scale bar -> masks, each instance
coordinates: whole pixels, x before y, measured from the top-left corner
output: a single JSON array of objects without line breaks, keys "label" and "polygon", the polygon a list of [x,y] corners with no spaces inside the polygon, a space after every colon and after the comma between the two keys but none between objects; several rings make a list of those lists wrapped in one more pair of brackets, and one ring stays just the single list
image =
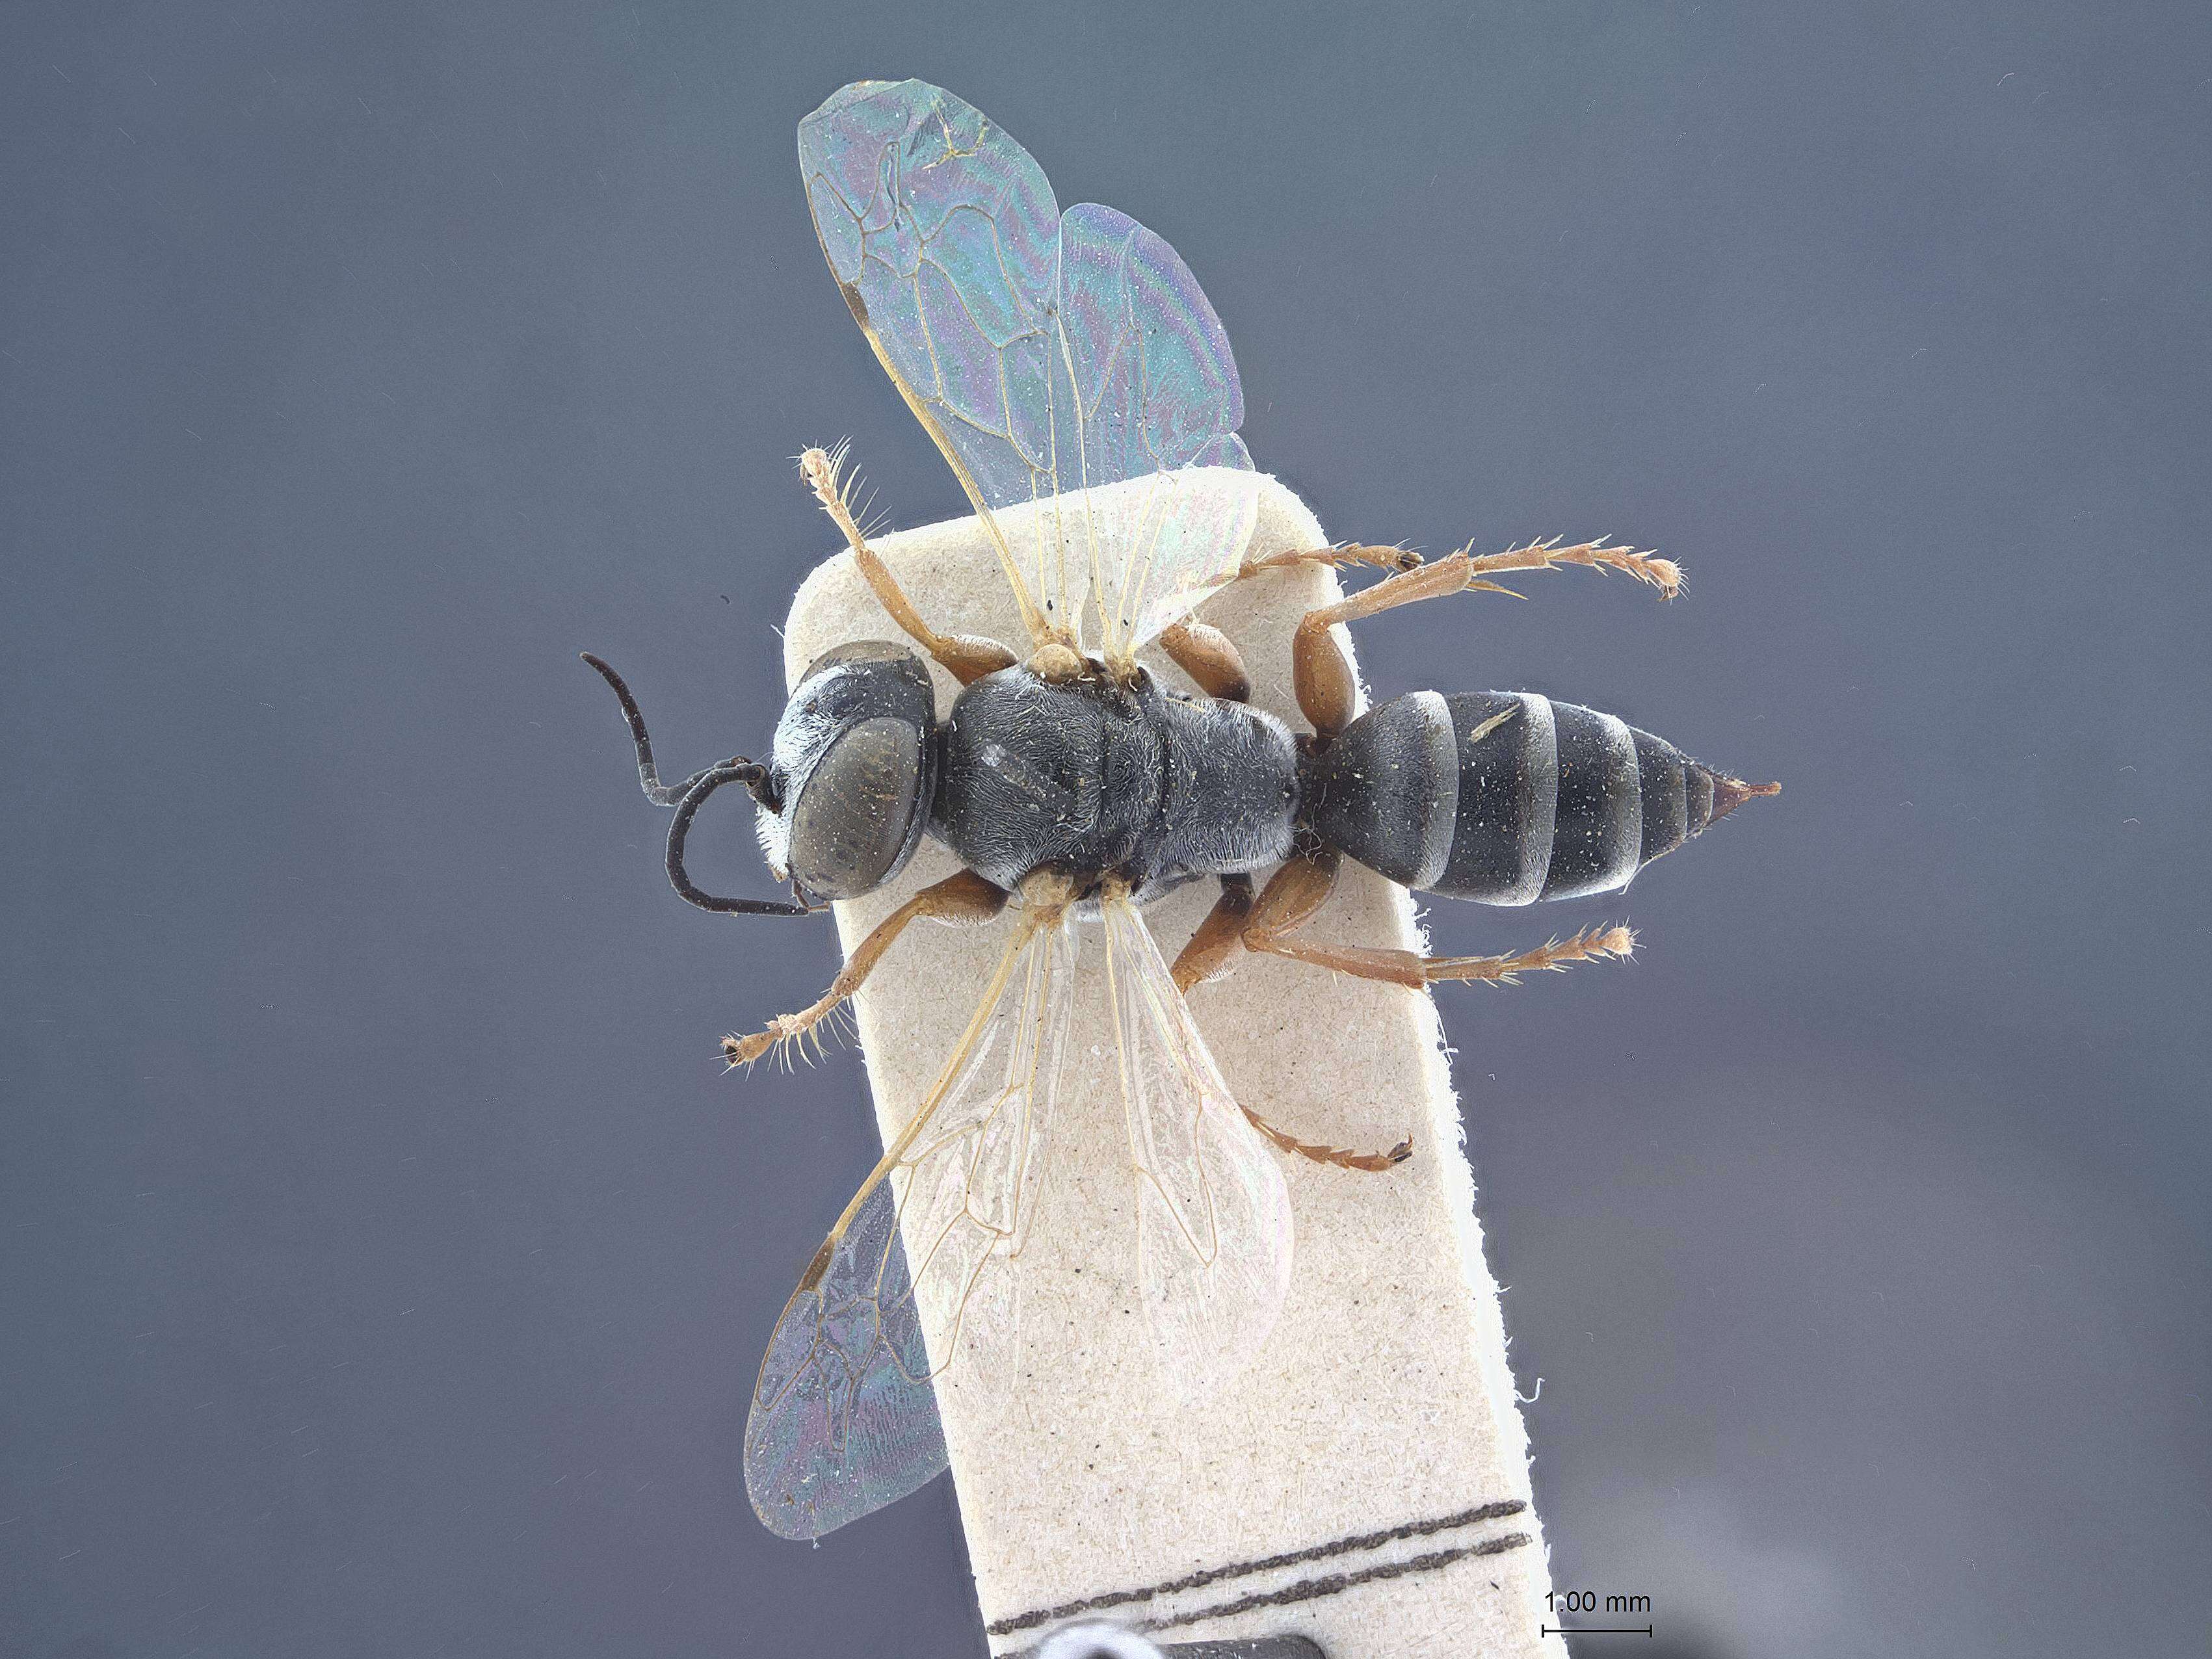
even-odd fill
[{"label": "scale bar", "polygon": [[1649,1638],[1654,1636],[1654,1626],[1630,1627],[1555,1626],[1540,1626],[1540,1635],[1556,1634],[1594,1634],[1603,1633],[1642,1634]]}]

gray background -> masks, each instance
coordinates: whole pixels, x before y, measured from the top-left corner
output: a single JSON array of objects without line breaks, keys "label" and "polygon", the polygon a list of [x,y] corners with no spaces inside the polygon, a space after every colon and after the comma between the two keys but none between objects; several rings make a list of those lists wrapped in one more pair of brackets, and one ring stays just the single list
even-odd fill
[{"label": "gray background", "polygon": [[[1527,685],[1613,709],[1788,793],[1754,806],[1637,886],[1638,963],[1444,1000],[1498,1274],[1561,1585],[1652,1596],[1662,1655],[2197,1652],[2207,1628],[2205,968],[2208,127],[2212,31],[2201,5],[1489,6],[1394,10],[1091,9],[69,0],[0,17],[0,528],[5,537],[0,1340],[0,1653],[20,1655],[973,1655],[981,1649],[945,1484],[807,1550],[759,1529],[732,1473],[743,1395],[787,1285],[872,1155],[855,1056],[787,1079],[720,1077],[711,1041],[812,993],[834,968],[829,927],[702,917],[668,893],[611,701],[573,653],[594,647],[630,672],[678,769],[763,742],[780,693],[772,623],[826,538],[787,458],[847,433],[901,522],[954,514],[956,489],[883,382],[820,266],[792,158],[794,122],[846,79],[915,73],[963,92],[1029,144],[1068,201],[1103,198],[1159,228],[1200,271],[1239,349],[1251,447],[1339,532],[1428,546],[1610,530],[1691,563],[1682,604],[1577,574],[1367,626],[1361,646],[1378,687]],[[1503,949],[1621,908],[1437,914],[1450,946]],[[714,876],[768,890],[736,813],[704,837]]]}]

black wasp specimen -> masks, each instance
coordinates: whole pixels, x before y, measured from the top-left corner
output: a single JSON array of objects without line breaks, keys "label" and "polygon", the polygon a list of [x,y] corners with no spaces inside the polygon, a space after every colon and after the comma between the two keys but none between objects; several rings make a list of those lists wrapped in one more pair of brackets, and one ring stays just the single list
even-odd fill
[{"label": "black wasp specimen", "polygon": [[[1529,693],[1408,693],[1364,713],[1334,625],[1563,564],[1624,572],[1673,596],[1680,572],[1666,559],[1603,543],[1540,543],[1480,558],[1352,544],[1248,557],[1261,487],[1240,437],[1242,390],[1222,326],[1188,270],[1163,240],[1110,208],[1059,209],[1036,161],[977,110],[915,81],[848,86],[800,125],[801,168],[823,251],[866,340],[963,485],[1021,611],[1024,646],[938,633],[919,613],[855,520],[836,456],[810,450],[801,468],[884,611],[910,641],[844,644],[815,661],[784,709],[767,760],[733,759],[664,788],[635,701],[611,667],[589,658],[622,698],[647,796],[674,809],[666,865],[679,894],[715,912],[793,916],[881,888],[930,835],[965,866],[902,903],[855,949],[824,997],[725,1048],[739,1063],[804,1034],[856,991],[913,921],[1014,921],[981,1006],[918,1110],[835,1224],[779,1320],[755,1390],[744,1455],[751,1501],[775,1532],[811,1538],[906,1493],[945,1465],[932,1381],[966,1352],[1011,1339],[1021,1302],[1012,1291],[1038,1205],[1073,997],[1079,922],[1098,924],[1120,1095],[1134,1167],[1137,1280],[1164,1362],[1187,1383],[1241,1365],[1273,1326],[1289,1281],[1291,1218],[1276,1148],[1343,1167],[1384,1170],[1410,1147],[1361,1154],[1302,1143],[1231,1098],[1181,994],[1251,951],[1407,987],[1515,976],[1629,951],[1626,928],[1601,927],[1516,955],[1428,957],[1307,932],[1347,857],[1412,890],[1504,906],[1607,893],[1768,785],[1749,786],[1609,715]],[[1236,649],[1190,613],[1223,586],[1307,564],[1380,567],[1387,578],[1303,618],[1291,645],[1303,734],[1251,705]],[[763,852],[794,901],[723,898],[700,890],[684,870],[685,836],[701,805],[731,783],[752,794]],[[1139,908],[1194,879],[1218,882],[1218,902],[1170,966]],[[1201,690],[1196,697],[1162,686],[1136,653],[1153,643]],[[926,659],[962,688],[941,718]]]}]

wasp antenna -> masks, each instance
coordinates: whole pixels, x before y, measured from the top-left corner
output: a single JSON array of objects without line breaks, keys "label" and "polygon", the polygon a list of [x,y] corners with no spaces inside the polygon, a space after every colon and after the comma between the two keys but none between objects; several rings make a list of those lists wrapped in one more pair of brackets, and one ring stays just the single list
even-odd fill
[{"label": "wasp antenna", "polygon": [[667,840],[665,863],[669,879],[679,896],[698,908],[719,914],[803,916],[812,913],[809,905],[787,902],[722,897],[707,893],[694,884],[685,869],[684,856],[690,826],[700,806],[718,789],[730,783],[744,783],[763,807],[773,811],[774,790],[764,767],[738,757],[696,777],[678,805]]},{"label": "wasp antenna", "polygon": [[[716,768],[702,769],[674,787],[663,786],[659,781],[649,736],[640,708],[623,678],[605,660],[591,652],[581,652],[579,657],[603,677],[617,695],[634,741],[641,788],[650,801],[665,807],[678,806],[689,793]],[[734,759],[724,766],[741,763]]]}]

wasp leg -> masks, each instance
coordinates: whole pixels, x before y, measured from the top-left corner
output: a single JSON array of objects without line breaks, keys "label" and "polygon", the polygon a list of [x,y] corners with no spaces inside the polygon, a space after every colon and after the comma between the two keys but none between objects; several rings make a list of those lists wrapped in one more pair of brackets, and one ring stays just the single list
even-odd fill
[{"label": "wasp leg", "polygon": [[1256,1130],[1281,1149],[1328,1166],[1371,1172],[1382,1172],[1406,1161],[1413,1155],[1413,1142],[1410,1135],[1383,1152],[1363,1153],[1298,1139],[1240,1103],[1240,1109]]},{"label": "wasp leg", "polygon": [[1249,876],[1234,875],[1220,877],[1221,896],[1176,959],[1171,970],[1177,991],[1185,993],[1220,975],[1240,947],[1242,937],[1253,906],[1253,888]]},{"label": "wasp leg", "polygon": [[1317,734],[1325,739],[1340,733],[1353,717],[1358,698],[1357,682],[1350,665],[1330,630],[1337,624],[1364,618],[1407,604],[1462,591],[1471,584],[1465,555],[1458,556],[1405,571],[1355,595],[1308,612],[1297,627],[1292,641],[1293,684],[1300,708]]},{"label": "wasp leg", "polygon": [[733,1036],[723,1038],[723,1056],[732,1066],[754,1061],[777,1044],[799,1038],[854,994],[908,923],[922,916],[960,924],[982,921],[999,915],[1009,896],[1005,890],[970,871],[965,871],[920,890],[878,924],[855,949],[824,994],[805,1010],[777,1018],[764,1030],[740,1038]]},{"label": "wasp leg", "polygon": [[[1218,975],[1242,945],[1257,908],[1249,876],[1222,877],[1222,895],[1176,960],[1172,972],[1178,990],[1185,992]],[[1270,915],[1304,916],[1325,897],[1334,876],[1334,854],[1295,858],[1273,878],[1261,901]],[[1239,1102],[1241,1110],[1259,1132],[1282,1149],[1330,1166],[1370,1171],[1387,1170],[1411,1156],[1410,1137],[1382,1153],[1363,1153],[1301,1140]]]},{"label": "wasp leg", "polygon": [[[1421,569],[1424,562],[1420,554],[1404,548],[1347,544],[1323,548],[1279,552],[1245,560],[1224,586],[1273,571],[1316,565],[1334,568],[1357,563],[1400,574]],[[1227,650],[1239,678],[1235,683],[1246,689],[1237,693],[1208,690],[1208,694],[1232,701],[1249,701],[1249,683],[1242,679],[1242,662],[1227,640],[1203,624],[1189,623],[1170,627],[1159,638],[1170,657],[1204,687],[1208,684],[1204,676],[1185,657],[1185,647],[1176,637],[1179,631],[1199,631],[1206,637],[1205,650]]]},{"label": "wasp leg", "polygon": [[1158,638],[1163,651],[1211,698],[1241,703],[1249,701],[1250,684],[1241,655],[1233,643],[1218,630],[1205,623],[1186,620],[1170,625]]},{"label": "wasp leg", "polygon": [[1633,951],[1634,934],[1625,926],[1609,925],[1584,930],[1567,939],[1515,955],[1425,957],[1412,951],[1382,947],[1338,945],[1289,935],[1247,933],[1243,942],[1249,949],[1285,957],[1354,976],[1418,988],[1438,982],[1470,980],[1512,984],[1525,972],[1562,969],[1577,963],[1627,957]]},{"label": "wasp leg", "polygon": [[1273,570],[1316,564],[1334,568],[1358,563],[1397,573],[1419,568],[1425,561],[1419,553],[1402,547],[1346,544],[1320,549],[1280,552],[1244,561],[1231,580],[1240,580]]},{"label": "wasp leg", "polygon": [[[1620,570],[1659,590],[1662,597],[1671,600],[1680,593],[1685,580],[1680,565],[1651,552],[1609,544],[1602,536],[1594,541],[1563,546],[1559,537],[1467,561],[1471,577],[1518,571],[1535,571],[1571,565],[1605,571]],[[1510,592],[1488,584],[1470,580],[1469,586],[1493,586],[1494,591]]]},{"label": "wasp leg", "polygon": [[[1680,564],[1653,553],[1611,544],[1604,538],[1564,546],[1562,538],[1553,538],[1496,554],[1467,558],[1470,573],[1478,575],[1572,565],[1586,568],[1621,570],[1661,590],[1664,598],[1677,597],[1685,578]],[[1241,580],[1272,570],[1312,563],[1337,568],[1359,563],[1400,574],[1425,568],[1420,554],[1402,547],[1348,544],[1322,549],[1278,553],[1245,561],[1232,580]],[[1471,553],[1471,549],[1462,549],[1453,559]]]},{"label": "wasp leg", "polygon": [[1255,902],[1243,936],[1247,945],[1256,935],[1281,933],[1309,919],[1321,908],[1334,890],[1340,863],[1340,855],[1334,848],[1322,848],[1295,854],[1275,871]]},{"label": "wasp leg", "polygon": [[1183,993],[1219,976],[1237,951],[1247,947],[1255,935],[1280,933],[1310,917],[1326,900],[1334,885],[1340,856],[1331,848],[1296,854],[1276,871],[1255,902],[1249,876],[1223,876],[1221,896],[1176,959],[1171,970],[1177,990]]},{"label": "wasp leg", "polygon": [[[1555,540],[1477,558],[1463,550],[1431,564],[1417,565],[1355,595],[1308,613],[1299,624],[1293,640],[1294,684],[1302,709],[1320,736],[1332,737],[1349,723],[1356,706],[1357,689],[1353,673],[1330,632],[1334,625],[1362,619],[1404,605],[1466,591],[1490,591],[1520,597],[1487,577],[1492,574],[1569,565],[1626,571],[1672,598],[1681,590],[1682,573],[1674,562],[1631,549],[1607,545],[1601,540],[1564,547]],[[1385,553],[1395,550],[1362,549],[1362,552]]]},{"label": "wasp leg", "polygon": [[845,535],[862,576],[891,618],[963,686],[990,673],[1014,665],[1018,659],[1011,649],[997,641],[976,636],[939,635],[924,621],[884,561],[869,545],[852,507],[842,476],[845,453],[842,446],[834,453],[811,447],[800,456],[801,473],[823,509]]}]

